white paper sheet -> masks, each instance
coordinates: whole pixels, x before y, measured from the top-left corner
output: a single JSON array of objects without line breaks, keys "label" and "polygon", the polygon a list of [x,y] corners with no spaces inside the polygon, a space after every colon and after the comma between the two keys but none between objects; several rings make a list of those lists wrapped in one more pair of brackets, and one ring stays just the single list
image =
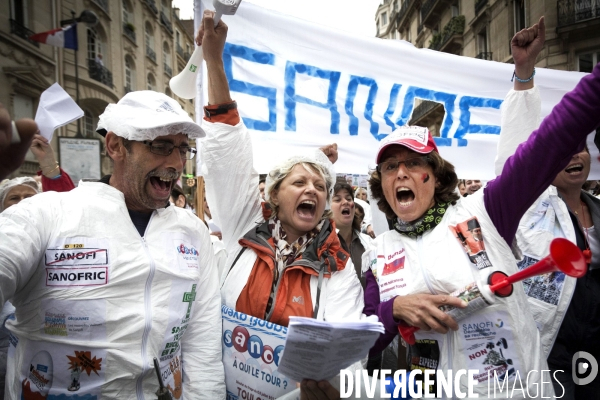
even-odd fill
[{"label": "white paper sheet", "polygon": [[38,108],[36,113],[35,120],[38,126],[41,135],[50,141],[52,138],[54,130],[78,119],[84,115],[84,112],[61,86],[57,82],[42,93],[40,99]]},{"label": "white paper sheet", "polygon": [[330,380],[340,373],[340,369],[345,369],[357,361],[367,356],[368,352],[384,329],[382,323],[365,320],[354,322],[328,322],[302,317],[290,317],[285,348],[279,367],[279,372],[300,383],[303,379],[324,380]]}]

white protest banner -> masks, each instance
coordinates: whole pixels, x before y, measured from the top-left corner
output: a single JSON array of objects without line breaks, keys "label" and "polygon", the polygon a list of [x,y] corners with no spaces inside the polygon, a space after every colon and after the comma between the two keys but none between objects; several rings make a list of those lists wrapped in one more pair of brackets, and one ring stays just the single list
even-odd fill
[{"label": "white protest banner", "polygon": [[273,400],[295,389],[297,385],[277,371],[283,351],[288,328],[241,313],[223,305],[222,310],[223,329],[222,344],[222,359],[225,371],[225,380],[228,400],[246,399],[263,400]]},{"label": "white protest banner", "polygon": [[[497,139],[500,129],[500,106],[506,94],[512,87],[511,79],[514,65],[454,55],[426,49],[418,49],[408,42],[373,38],[346,33],[275,12],[242,1],[236,15],[223,18],[229,27],[224,56],[225,68],[233,98],[237,100],[240,113],[251,132],[253,143],[255,169],[264,174],[279,160],[289,157],[297,148],[321,146],[335,141],[338,145],[340,156],[335,168],[338,173],[364,174],[373,167],[379,141],[397,127],[408,123],[419,99],[434,101],[444,105],[445,114],[436,143],[442,156],[453,163],[462,178],[493,179]],[[546,116],[566,92],[572,89],[585,74],[537,68],[535,82],[542,94],[542,115]],[[211,2],[203,0],[204,6],[212,10]]]}]

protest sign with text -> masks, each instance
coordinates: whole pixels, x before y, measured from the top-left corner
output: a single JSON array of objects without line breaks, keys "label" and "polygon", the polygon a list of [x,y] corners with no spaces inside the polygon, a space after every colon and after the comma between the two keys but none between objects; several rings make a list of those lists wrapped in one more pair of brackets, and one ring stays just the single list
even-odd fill
[{"label": "protest sign with text", "polygon": [[[266,172],[278,161],[292,154],[296,148],[320,146],[337,141],[341,155],[335,167],[338,172],[364,174],[374,166],[375,154],[380,141],[397,127],[408,123],[422,99],[442,104],[445,112],[436,141],[442,155],[456,166],[459,177],[481,179],[493,179],[497,139],[500,132],[500,107],[506,94],[512,87],[511,78],[514,66],[510,64],[463,57],[426,49],[418,49],[408,42],[397,40],[385,40],[346,33],[242,2],[235,16],[224,19],[229,26],[224,55],[225,67],[233,98],[237,100],[240,113],[252,134],[255,168],[262,173]],[[547,115],[564,94],[573,88],[584,74],[538,68],[534,81],[542,93],[542,116]],[[592,177],[598,167],[596,162],[592,170]],[[210,2],[204,2],[204,7],[211,8]]]},{"label": "protest sign with text", "polygon": [[241,313],[222,305],[223,333],[222,341],[223,347],[223,362],[228,400],[247,399],[251,397],[255,400],[272,400],[295,389],[296,385],[277,371],[283,350],[287,332],[287,328],[270,322]]}]

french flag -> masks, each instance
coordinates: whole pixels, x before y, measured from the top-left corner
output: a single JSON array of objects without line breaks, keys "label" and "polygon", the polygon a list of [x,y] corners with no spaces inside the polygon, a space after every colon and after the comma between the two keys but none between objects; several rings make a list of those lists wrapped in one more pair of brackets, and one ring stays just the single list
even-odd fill
[{"label": "french flag", "polygon": [[58,47],[68,48],[69,49],[78,50],[78,46],[76,24],[74,24],[67,27],[59,28],[49,31],[35,34],[30,36],[29,39],[42,43]]}]

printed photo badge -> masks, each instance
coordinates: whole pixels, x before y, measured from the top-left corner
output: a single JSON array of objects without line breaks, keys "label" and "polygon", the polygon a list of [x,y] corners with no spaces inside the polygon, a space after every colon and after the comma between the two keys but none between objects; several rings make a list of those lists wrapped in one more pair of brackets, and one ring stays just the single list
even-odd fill
[{"label": "printed photo badge", "polygon": [[42,350],[35,354],[31,360],[27,377],[22,382],[22,398],[25,400],[42,400],[47,398],[49,390],[52,386],[53,378],[53,361],[49,352]]},{"label": "printed photo badge", "polygon": [[512,367],[513,363],[512,359],[508,359],[504,356],[503,349],[508,349],[508,341],[504,338],[500,338],[497,342],[491,341],[487,343],[486,348],[488,350],[488,354],[482,364],[489,365],[499,367],[503,367],[502,374],[497,378],[504,380],[506,375],[511,376],[515,374],[515,369]]},{"label": "printed photo badge", "polygon": [[166,386],[171,393],[175,399],[181,398],[182,392],[182,377],[181,364],[179,356],[175,356],[169,363],[169,370],[173,376],[174,384],[174,388],[172,388],[170,383]]},{"label": "printed photo badge", "polygon": [[485,268],[492,267],[485,249],[483,234],[481,227],[476,216],[460,223],[455,226],[449,226],[450,229],[467,254],[471,262],[480,270]]},{"label": "printed photo badge", "polygon": [[66,355],[69,360],[69,369],[71,373],[70,385],[66,388],[70,391],[78,391],[80,388],[80,380],[81,372],[86,372],[89,377],[92,371],[98,375],[98,373],[101,369],[102,358],[92,357],[91,351],[75,351],[75,356]]},{"label": "printed photo badge", "polygon": [[[409,369],[410,371],[419,370],[423,371],[428,370],[437,371],[440,358],[440,348],[437,340],[429,339],[420,339],[408,348],[408,359],[410,360]],[[420,381],[421,383],[421,395],[437,393],[437,385],[435,379],[434,379],[429,386],[425,385],[424,374],[416,375],[415,382]]]},{"label": "printed photo badge", "polygon": [[[177,354],[169,363],[168,367],[162,370],[156,357],[153,360],[154,367],[159,383],[159,388],[156,393],[158,400],[164,400],[181,399],[183,390],[182,387],[182,374],[180,357]],[[170,381],[172,379],[175,387],[173,389],[169,382],[165,388],[165,382]]]}]

